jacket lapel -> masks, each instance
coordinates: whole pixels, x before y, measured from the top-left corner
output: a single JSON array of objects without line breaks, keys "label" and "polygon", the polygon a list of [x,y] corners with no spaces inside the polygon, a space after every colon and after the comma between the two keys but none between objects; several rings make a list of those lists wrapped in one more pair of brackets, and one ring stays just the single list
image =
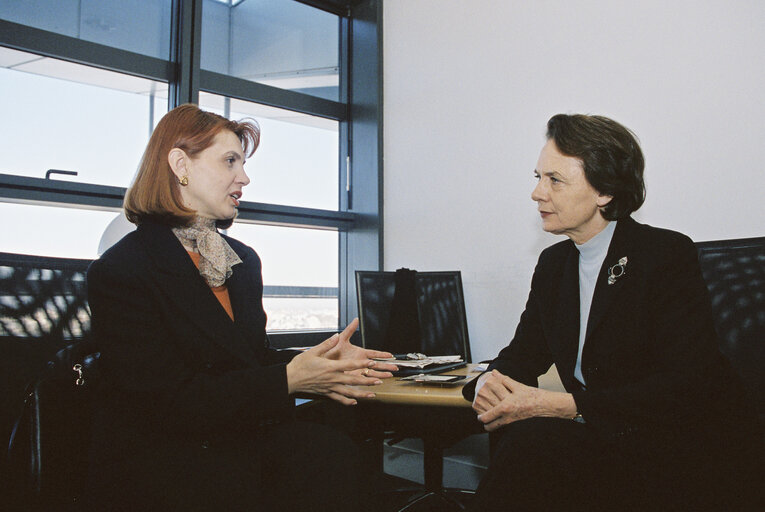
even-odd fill
[{"label": "jacket lapel", "polygon": [[571,242],[570,248],[564,260],[557,301],[557,310],[554,315],[558,318],[557,331],[551,338],[559,345],[552,350],[559,355],[558,360],[565,363],[558,369],[562,382],[566,383],[572,380],[578,347],[579,319],[579,288],[578,269],[579,253]]},{"label": "jacket lapel", "polygon": [[[186,321],[195,325],[208,340],[219,345],[244,361],[251,362],[256,358],[240,332],[228,316],[188,255],[169,227],[147,222],[139,225],[138,232],[154,262],[159,274],[156,285],[164,292],[170,302],[175,305],[179,315]],[[234,301],[232,297],[232,309]]]},{"label": "jacket lapel", "polygon": [[234,266],[232,275],[227,281],[228,289],[235,321],[234,325],[241,337],[251,343],[261,342],[259,346],[250,345],[256,354],[260,354],[264,347],[264,338],[253,334],[264,331],[266,322],[265,314],[262,309],[262,295],[263,289],[260,266],[255,258],[249,252],[237,250],[236,246],[232,246],[242,261],[242,263]]},{"label": "jacket lapel", "polygon": [[[587,332],[585,340],[585,350],[587,350],[587,341],[606,315],[610,308],[619,303],[618,299],[625,291],[630,289],[630,274],[635,274],[630,270],[635,267],[634,254],[630,244],[630,233],[637,223],[630,217],[618,221],[606,256],[597,279],[587,325]],[[609,270],[617,264],[622,257],[627,257],[627,262],[624,268],[624,273],[611,284],[608,284]]]}]

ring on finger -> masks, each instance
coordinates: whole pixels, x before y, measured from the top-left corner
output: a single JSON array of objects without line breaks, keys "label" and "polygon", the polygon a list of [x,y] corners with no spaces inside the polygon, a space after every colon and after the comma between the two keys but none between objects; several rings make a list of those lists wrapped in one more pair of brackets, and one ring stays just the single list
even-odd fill
[{"label": "ring on finger", "polygon": [[362,373],[363,373],[364,376],[368,376],[369,374],[369,369],[367,368],[365,369],[364,369]]}]

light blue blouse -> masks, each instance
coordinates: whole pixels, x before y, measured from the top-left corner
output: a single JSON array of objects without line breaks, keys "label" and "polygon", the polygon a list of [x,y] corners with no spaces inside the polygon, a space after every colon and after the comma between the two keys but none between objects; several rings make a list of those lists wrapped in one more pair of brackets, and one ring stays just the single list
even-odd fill
[{"label": "light blue blouse", "polygon": [[606,256],[617,222],[612,221],[599,233],[583,244],[574,244],[579,252],[579,288],[580,310],[580,327],[578,352],[574,375],[584,386],[586,384],[581,367],[582,356],[590,310],[595,287],[599,273]]}]

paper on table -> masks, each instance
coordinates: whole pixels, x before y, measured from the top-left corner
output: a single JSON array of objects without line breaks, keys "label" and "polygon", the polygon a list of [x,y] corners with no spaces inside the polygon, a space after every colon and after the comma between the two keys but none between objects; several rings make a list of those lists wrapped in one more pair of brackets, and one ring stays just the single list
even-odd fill
[{"label": "paper on table", "polygon": [[462,357],[458,355],[451,355],[449,356],[430,356],[423,359],[409,360],[404,360],[393,358],[377,358],[374,360],[381,361],[390,362],[400,367],[411,368],[424,368],[431,365],[436,364],[456,363],[462,361]]}]

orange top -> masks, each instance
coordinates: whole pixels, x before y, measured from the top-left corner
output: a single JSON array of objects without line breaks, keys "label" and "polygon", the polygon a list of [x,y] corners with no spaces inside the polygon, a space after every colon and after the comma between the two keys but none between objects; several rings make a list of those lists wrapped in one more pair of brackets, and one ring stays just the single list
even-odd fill
[{"label": "orange top", "polygon": [[[217,287],[210,287],[215,296],[233,322],[234,317],[227,286],[224,284]],[[195,265],[199,268],[200,254],[195,252],[187,251]]]}]

